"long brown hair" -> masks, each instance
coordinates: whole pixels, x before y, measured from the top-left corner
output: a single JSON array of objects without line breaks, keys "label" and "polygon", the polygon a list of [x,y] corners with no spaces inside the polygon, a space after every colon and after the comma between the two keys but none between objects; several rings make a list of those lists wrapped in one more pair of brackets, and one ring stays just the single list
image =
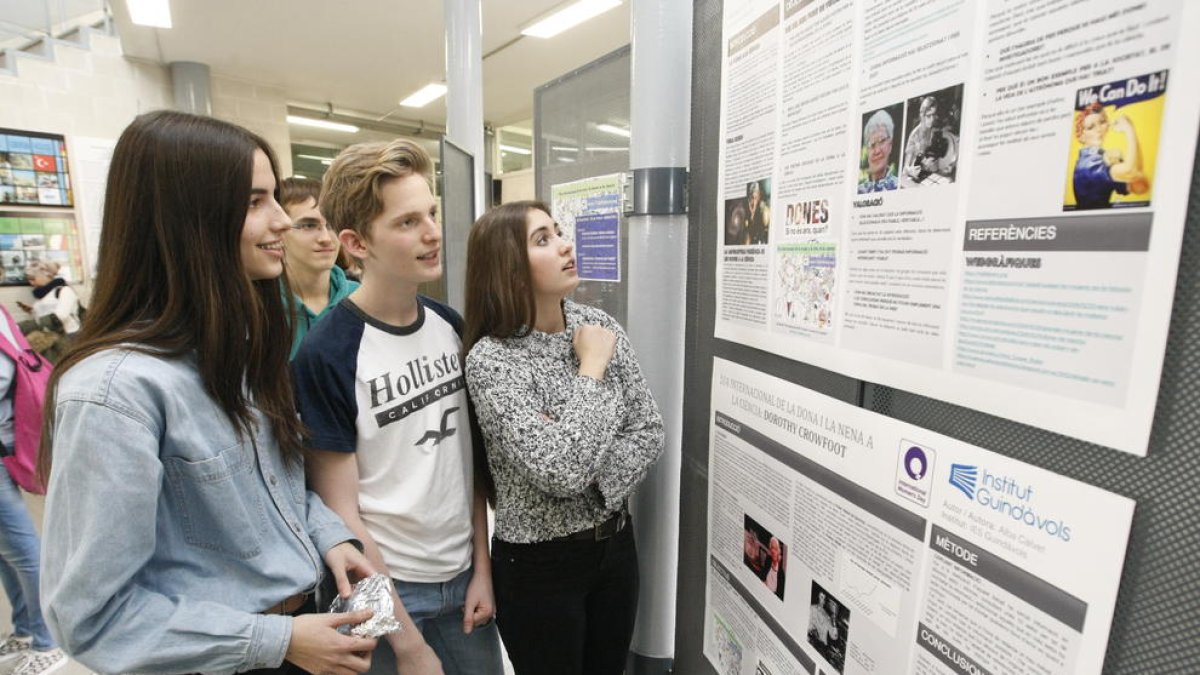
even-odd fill
[{"label": "long brown hair", "polygon": [[464,358],[477,341],[486,336],[500,338],[517,337],[528,334],[535,322],[536,308],[526,240],[527,220],[530,210],[540,210],[551,216],[548,205],[539,201],[517,201],[495,207],[483,215],[472,227],[468,241],[465,292]]},{"label": "long brown hair", "polygon": [[286,458],[301,457],[302,427],[296,416],[287,360],[292,328],[286,319],[279,279],[251,281],[241,265],[240,240],[251,195],[254,150],[264,151],[278,177],[277,162],[266,140],[240,127],[216,119],[172,111],[157,111],[138,116],[117,141],[109,172],[92,305],[71,349],[57,365],[49,384],[39,469],[44,481],[50,473],[56,388],[63,375],[90,355],[119,346],[166,357],[179,357],[194,352],[205,391],[219,405],[240,435],[253,437],[255,421],[250,402],[265,414]]}]

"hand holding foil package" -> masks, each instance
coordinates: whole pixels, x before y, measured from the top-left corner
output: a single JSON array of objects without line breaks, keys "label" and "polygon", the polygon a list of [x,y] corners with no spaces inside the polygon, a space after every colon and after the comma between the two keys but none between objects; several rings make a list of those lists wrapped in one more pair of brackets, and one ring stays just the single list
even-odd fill
[{"label": "hand holding foil package", "polygon": [[401,630],[402,626],[394,615],[394,607],[391,594],[391,581],[386,575],[376,574],[363,579],[354,585],[351,595],[347,598],[336,597],[330,607],[330,613],[352,612],[367,609],[376,612],[372,618],[354,626],[344,625],[337,627],[339,632],[360,637],[378,637]]}]

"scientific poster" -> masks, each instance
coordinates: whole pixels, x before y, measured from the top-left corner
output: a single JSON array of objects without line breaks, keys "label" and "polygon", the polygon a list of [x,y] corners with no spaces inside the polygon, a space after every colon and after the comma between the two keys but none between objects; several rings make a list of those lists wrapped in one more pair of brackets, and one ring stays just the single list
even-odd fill
[{"label": "scientific poster", "polygon": [[1175,0],[1001,1],[758,0],[724,4],[724,51],[716,267],[716,336],[849,375],[963,405],[1135,454],[1145,454],[1157,395],[1200,117],[1200,43],[1185,38],[1200,30],[1200,4]]},{"label": "scientific poster", "polygon": [[104,201],[108,172],[116,143],[115,139],[72,136],[73,156],[78,175],[76,181],[79,198],[80,223],[84,238],[86,258],[89,263],[90,274],[94,276],[98,257]]},{"label": "scientific poster", "polygon": [[714,359],[709,464],[708,564],[704,654],[722,675],[905,675],[1089,675],[1101,673],[1134,509],[1131,500],[953,439],[858,408],[729,361]]},{"label": "scientific poster", "polygon": [[578,278],[582,281],[620,282],[620,227],[624,174],[613,174],[551,186],[551,208],[553,216],[567,238],[574,242]]}]

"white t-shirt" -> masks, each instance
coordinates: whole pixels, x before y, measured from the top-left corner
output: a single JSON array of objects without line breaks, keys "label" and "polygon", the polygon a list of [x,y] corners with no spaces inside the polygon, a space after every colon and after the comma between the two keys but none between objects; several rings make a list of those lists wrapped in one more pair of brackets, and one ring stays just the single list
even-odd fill
[{"label": "white t-shirt", "polygon": [[452,309],[420,296],[417,322],[407,327],[389,326],[366,315],[349,300],[344,300],[308,332],[293,363],[297,404],[302,420],[312,432],[309,447],[320,450],[358,453],[360,516],[379,549],[393,579],[427,583],[448,581],[471,566],[472,440],[467,394],[461,366],[460,317]]}]

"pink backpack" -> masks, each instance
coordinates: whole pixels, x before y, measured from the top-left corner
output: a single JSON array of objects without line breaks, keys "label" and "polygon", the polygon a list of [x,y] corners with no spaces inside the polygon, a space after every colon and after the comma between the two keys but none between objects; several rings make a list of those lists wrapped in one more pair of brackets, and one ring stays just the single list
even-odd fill
[{"label": "pink backpack", "polygon": [[17,345],[0,335],[0,353],[6,354],[15,363],[15,370],[11,386],[14,429],[14,442],[3,462],[9,473],[21,488],[35,494],[45,494],[45,488],[36,477],[41,435],[45,395],[52,368],[48,361],[30,347],[23,334],[7,310],[0,306],[3,318],[8,324]]}]

